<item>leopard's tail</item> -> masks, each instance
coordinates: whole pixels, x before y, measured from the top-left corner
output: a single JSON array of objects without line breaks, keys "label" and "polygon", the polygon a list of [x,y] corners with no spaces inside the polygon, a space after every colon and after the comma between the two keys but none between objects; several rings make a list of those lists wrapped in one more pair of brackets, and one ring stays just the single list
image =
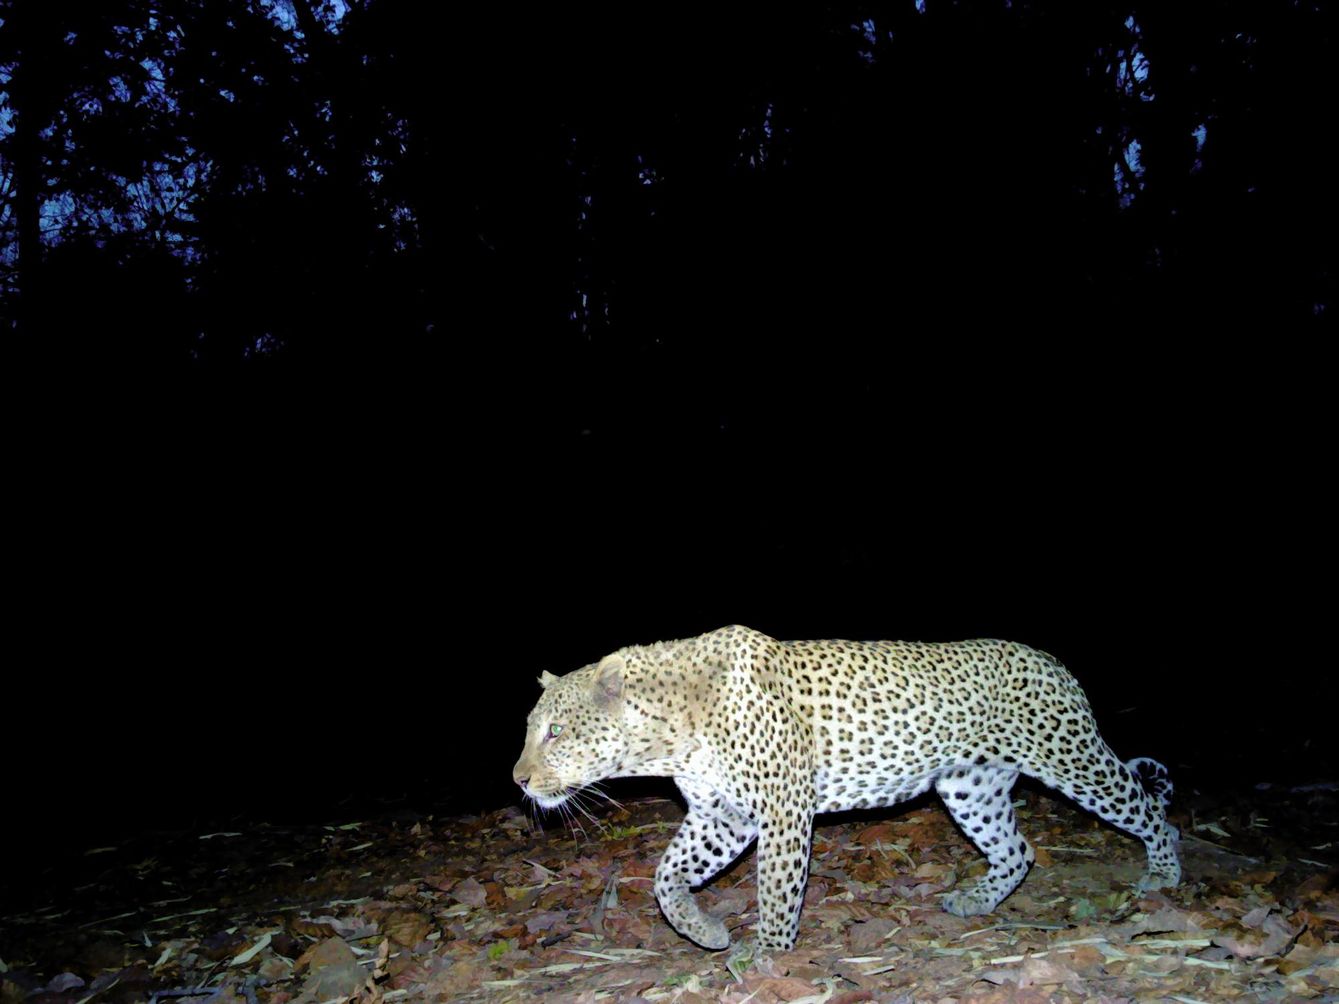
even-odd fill
[{"label": "leopard's tail", "polygon": [[1139,781],[1145,792],[1159,801],[1165,814],[1170,807],[1174,787],[1166,767],[1157,761],[1146,757],[1130,759],[1125,765]]}]

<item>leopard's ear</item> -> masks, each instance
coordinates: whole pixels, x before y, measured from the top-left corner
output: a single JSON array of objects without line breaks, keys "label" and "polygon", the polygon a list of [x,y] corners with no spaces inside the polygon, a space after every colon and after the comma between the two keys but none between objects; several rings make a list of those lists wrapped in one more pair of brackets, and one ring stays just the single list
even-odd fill
[{"label": "leopard's ear", "polygon": [[618,702],[622,695],[625,666],[623,658],[617,654],[611,654],[603,659],[597,667],[593,689],[594,700],[600,705],[608,707]]},{"label": "leopard's ear", "polygon": [[538,680],[542,688],[547,689],[560,678],[550,673],[547,670],[542,672],[542,673]]}]

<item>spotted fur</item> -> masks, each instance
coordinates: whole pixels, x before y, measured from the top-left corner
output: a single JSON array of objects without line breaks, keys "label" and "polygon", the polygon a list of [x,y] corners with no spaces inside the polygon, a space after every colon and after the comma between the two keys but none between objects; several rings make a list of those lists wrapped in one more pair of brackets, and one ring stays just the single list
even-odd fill
[{"label": "spotted fur", "polygon": [[1035,854],[1017,828],[1009,794],[1020,772],[1038,779],[1145,843],[1149,862],[1141,889],[1175,885],[1181,877],[1174,832],[1164,815],[1172,790],[1164,767],[1148,759],[1120,762],[1102,740],[1081,687],[1056,659],[1021,644],[989,639],[943,644],[835,641],[781,642],[746,627],[731,626],[693,639],[625,649],[561,678],[543,674],[543,695],[529,716],[526,746],[513,774],[527,796],[546,807],[558,806],[581,786],[614,776],[673,776],[689,810],[656,869],[655,892],[665,916],[680,934],[709,949],[725,948],[729,940],[723,921],[701,912],[692,894],[757,840],[758,944],[762,950],[788,950],[795,945],[809,862],[814,813],[891,805],[934,787],[958,825],[985,855],[990,867],[981,880],[944,898],[943,909],[960,916],[989,913],[1020,884]]}]

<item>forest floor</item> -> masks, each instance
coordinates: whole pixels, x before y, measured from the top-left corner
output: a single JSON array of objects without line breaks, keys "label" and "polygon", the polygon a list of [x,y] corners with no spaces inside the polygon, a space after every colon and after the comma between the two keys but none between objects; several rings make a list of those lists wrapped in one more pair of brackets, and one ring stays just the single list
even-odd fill
[{"label": "forest floor", "polygon": [[675,935],[658,911],[651,889],[654,866],[683,812],[672,800],[652,799],[605,807],[577,833],[556,820],[541,830],[517,808],[464,818],[399,817],[314,827],[249,826],[211,833],[153,833],[85,853],[33,895],[0,897],[0,1004],[128,1004],[133,1001],[275,1004],[339,1001],[585,1001],[746,1002],[1339,1001],[1339,793],[1332,784],[1179,799],[1172,819],[1181,829],[1185,879],[1179,888],[1141,896],[1132,891],[1144,859],[1143,846],[1037,787],[1016,791],[1019,819],[1039,858],[1022,886],[991,916],[962,919],[939,910],[941,894],[982,871],[985,863],[934,801],[922,800],[877,815],[819,817],[798,950],[769,958],[750,958],[739,951],[756,920],[754,863],[750,852],[698,896],[734,931],[733,948],[709,953]]}]

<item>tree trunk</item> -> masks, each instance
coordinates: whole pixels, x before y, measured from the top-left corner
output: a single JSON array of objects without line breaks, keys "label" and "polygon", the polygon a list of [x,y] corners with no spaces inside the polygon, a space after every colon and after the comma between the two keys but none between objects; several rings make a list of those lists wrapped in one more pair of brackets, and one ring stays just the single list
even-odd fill
[{"label": "tree trunk", "polygon": [[12,120],[14,129],[11,139],[14,184],[13,201],[16,220],[18,253],[17,268],[18,294],[15,313],[16,324],[21,337],[32,334],[34,326],[34,311],[38,298],[42,252],[40,224],[40,171],[35,128],[30,124],[32,116],[17,111]]},{"label": "tree trunk", "polygon": [[18,259],[16,275],[19,294],[15,310],[15,323],[21,336],[32,336],[38,330],[42,287],[42,264],[41,211],[44,191],[39,132],[50,121],[53,98],[52,66],[58,65],[62,38],[58,21],[47,4],[18,4],[11,6],[8,28],[19,52],[8,86],[13,131],[8,142],[13,166],[13,202],[16,224]]}]

